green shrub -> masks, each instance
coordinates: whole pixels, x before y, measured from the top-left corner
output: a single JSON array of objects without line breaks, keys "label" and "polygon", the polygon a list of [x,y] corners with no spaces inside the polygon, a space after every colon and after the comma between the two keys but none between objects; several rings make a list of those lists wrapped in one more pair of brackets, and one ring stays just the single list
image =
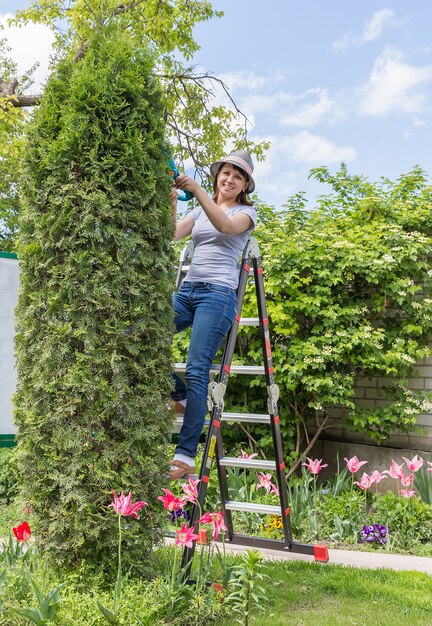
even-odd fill
[{"label": "green shrub", "polygon": [[407,548],[410,544],[432,542],[432,507],[428,504],[414,497],[407,499],[401,497],[393,493],[389,492],[384,495],[373,496],[373,501],[371,515],[371,523],[379,523],[387,526],[390,534],[390,540],[397,547]]},{"label": "green shrub", "polygon": [[[430,410],[430,394],[410,388],[408,378],[413,377],[414,364],[430,354],[429,337],[432,332],[432,258],[430,254],[432,242],[432,189],[421,169],[416,169],[394,181],[370,182],[359,176],[350,176],[344,166],[333,176],[324,168],[313,170],[312,175],[330,187],[330,193],[320,197],[315,211],[308,211],[305,198],[300,194],[291,198],[282,213],[263,206],[260,211],[260,224],[256,231],[262,257],[276,381],[281,391],[279,409],[286,452],[305,449],[312,433],[329,427],[328,414],[337,405],[349,430],[361,431],[379,443],[384,442],[395,429],[405,433],[415,430],[418,415]],[[266,394],[265,383],[255,378],[236,376],[227,388],[226,406],[233,410],[261,413],[265,411]],[[262,364],[261,338],[257,329],[240,328],[235,360],[240,364]],[[359,377],[377,377],[387,380],[380,387],[381,400],[376,407],[366,407],[355,401],[355,385]],[[257,450],[271,451],[271,431],[265,426],[245,426]],[[245,317],[256,315],[256,297],[251,287],[246,294],[243,311]],[[233,443],[246,437],[237,425],[226,431],[225,441]]]},{"label": "green shrub", "polygon": [[7,448],[0,448],[0,504],[8,504],[13,500],[17,493],[17,487],[18,489],[16,470],[12,461],[12,450]]},{"label": "green shrub", "polygon": [[[57,559],[98,561],[114,552],[117,534],[116,516],[107,510],[112,491],[133,490],[134,499],[146,499],[151,505],[161,492],[167,460],[166,446],[172,423],[165,405],[171,388],[172,294],[173,285],[171,248],[172,220],[168,196],[169,184],[164,153],[164,125],[159,86],[153,74],[153,59],[144,41],[139,49],[126,34],[111,27],[93,37],[83,58],[61,60],[48,83],[41,104],[29,126],[21,183],[23,208],[20,223],[21,288],[18,305],[16,346],[19,383],[16,398],[17,450],[23,496],[35,511],[35,531],[44,548]],[[126,554],[136,566],[143,563],[154,541],[160,537],[164,516],[159,507],[149,506],[125,533]]]}]

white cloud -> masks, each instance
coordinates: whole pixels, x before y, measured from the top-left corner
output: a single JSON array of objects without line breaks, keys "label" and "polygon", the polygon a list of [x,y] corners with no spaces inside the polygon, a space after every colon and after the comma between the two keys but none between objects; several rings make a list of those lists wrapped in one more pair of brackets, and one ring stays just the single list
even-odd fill
[{"label": "white cloud", "polygon": [[387,9],[383,9],[373,14],[370,20],[366,23],[365,28],[359,39],[361,44],[367,43],[376,39],[380,37],[383,31],[386,24],[391,24],[395,15],[393,10]]},{"label": "white cloud", "polygon": [[8,26],[8,19],[15,17],[11,14],[0,14],[0,22],[4,28],[0,33],[2,38],[6,39],[11,51],[10,55],[17,64],[19,73],[23,74],[33,65],[38,62],[39,66],[33,75],[34,83],[30,91],[34,93],[39,92],[48,75],[49,58],[52,53],[52,47],[54,40],[54,36],[51,30],[44,25],[36,24],[28,24],[20,28]]},{"label": "white cloud", "polygon": [[229,89],[234,91],[237,89],[249,90],[251,91],[265,87],[271,84],[273,86],[286,80],[289,73],[279,70],[271,71],[267,74],[261,75],[249,70],[238,70],[240,71],[225,72],[217,76],[227,85]]},{"label": "white cloud", "polygon": [[367,84],[360,91],[360,99],[359,112],[364,115],[381,116],[393,111],[416,113],[423,111],[426,101],[426,95],[421,88],[432,80],[432,65],[417,67],[406,63],[400,51],[387,47],[381,55],[376,59]]},{"label": "white cloud", "polygon": [[355,160],[356,156],[356,150],[352,147],[346,146],[340,147],[325,137],[319,135],[313,134],[308,131],[302,131],[293,135],[282,137],[280,143],[279,150],[284,152],[289,160],[304,163],[310,166],[325,165],[345,161],[349,162]]},{"label": "white cloud", "polygon": [[306,127],[314,126],[322,122],[324,118],[330,114],[334,117],[340,117],[341,113],[339,109],[337,101],[331,98],[328,94],[328,90],[320,87],[317,87],[306,91],[298,100],[306,100],[312,97],[314,100],[301,105],[298,109],[281,116],[280,123],[287,126]]},{"label": "white cloud", "polygon": [[256,163],[254,172],[258,191],[261,198],[276,197],[280,203],[300,189],[305,189],[309,184],[307,180],[310,168],[323,165],[338,164],[342,161],[349,162],[355,160],[356,152],[354,148],[347,146],[338,146],[327,138],[313,134],[308,131],[304,131],[291,135],[277,135],[253,137],[254,141],[269,140],[272,144],[266,155],[266,161]]},{"label": "white cloud", "polygon": [[350,32],[346,33],[339,39],[333,42],[332,47],[335,49],[345,49],[351,47],[359,47],[377,39],[382,35],[385,27],[387,26],[394,27],[400,27],[405,21],[396,21],[394,11],[390,9],[381,9],[373,14],[371,18],[366,23],[362,32],[358,35],[354,35]]},{"label": "white cloud", "polygon": [[290,135],[274,135],[263,137],[253,137],[255,141],[267,140],[271,142],[271,146],[267,154],[266,160],[258,165],[260,172],[266,173],[279,168],[301,163],[309,167],[321,165],[326,165],[343,161],[350,162],[355,160],[356,156],[356,151],[353,147],[347,146],[338,146],[333,142],[327,138],[319,135],[313,134],[306,130]]}]

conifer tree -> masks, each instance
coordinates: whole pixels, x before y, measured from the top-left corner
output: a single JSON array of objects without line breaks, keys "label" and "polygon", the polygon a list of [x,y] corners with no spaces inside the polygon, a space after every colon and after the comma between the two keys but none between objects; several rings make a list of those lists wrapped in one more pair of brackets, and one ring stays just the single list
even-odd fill
[{"label": "conifer tree", "polygon": [[110,491],[133,491],[134,499],[147,500],[150,506],[140,512],[140,522],[132,521],[124,540],[130,547],[123,552],[136,562],[142,558],[160,532],[162,511],[154,504],[166,479],[166,444],[171,425],[166,405],[171,385],[172,293],[173,287],[171,241],[173,227],[168,194],[170,184],[164,152],[164,125],[160,88],[154,77],[152,55],[145,43],[138,47],[126,33],[111,27],[93,36],[83,58],[61,60],[49,81],[40,106],[29,126],[22,178],[22,211],[19,249],[21,285],[17,315],[17,363],[19,380],[15,418],[18,428],[18,456],[25,500],[34,508],[38,527],[35,534],[57,558],[97,560],[112,552],[116,541],[116,518],[106,506],[113,500]]}]

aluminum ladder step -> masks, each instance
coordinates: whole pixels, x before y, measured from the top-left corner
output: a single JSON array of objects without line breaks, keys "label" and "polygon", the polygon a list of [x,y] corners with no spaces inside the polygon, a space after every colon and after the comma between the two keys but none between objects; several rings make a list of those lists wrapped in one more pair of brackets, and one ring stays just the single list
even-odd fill
[{"label": "aluminum ladder step", "polygon": [[257,469],[273,471],[276,470],[276,462],[268,460],[260,459],[243,459],[235,457],[227,457],[223,456],[225,457],[221,457],[219,461],[221,466],[228,467],[233,467],[251,469]]},{"label": "aluminum ladder step", "polygon": [[[264,366],[254,366],[236,365],[232,365],[230,369],[230,374],[256,375],[265,375],[265,370]],[[180,373],[184,373],[186,369],[186,363],[175,363],[174,366],[175,371]],[[212,373],[219,373],[221,368],[220,364],[212,364],[210,371]]]},{"label": "aluminum ladder step", "polygon": [[251,513],[256,513],[277,515],[281,516],[281,507],[276,505],[267,505],[258,503],[227,501],[224,506],[225,510],[237,511]]},{"label": "aluminum ladder step", "polygon": [[[238,413],[222,412],[222,421],[227,422],[251,423],[258,424],[270,424],[270,415],[266,414],[256,414]],[[175,419],[174,424],[183,424],[183,415],[180,413],[175,413]],[[205,426],[209,426],[209,419],[205,419]]]},{"label": "aluminum ladder step", "polygon": [[241,317],[240,320],[239,325],[242,326],[259,326],[259,318],[246,318]]},{"label": "aluminum ladder step", "polygon": [[270,414],[253,414],[232,412],[222,412],[222,421],[229,422],[251,423],[260,424],[270,424]]}]

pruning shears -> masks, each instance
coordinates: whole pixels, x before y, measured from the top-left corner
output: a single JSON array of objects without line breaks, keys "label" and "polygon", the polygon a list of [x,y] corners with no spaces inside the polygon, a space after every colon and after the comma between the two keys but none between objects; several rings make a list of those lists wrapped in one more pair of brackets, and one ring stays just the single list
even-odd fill
[{"label": "pruning shears", "polygon": [[[172,157],[169,157],[169,167],[168,174],[175,180],[179,174],[179,172],[176,166]],[[193,195],[190,191],[184,190],[178,195],[178,200],[183,201],[188,201],[192,199]]]}]

